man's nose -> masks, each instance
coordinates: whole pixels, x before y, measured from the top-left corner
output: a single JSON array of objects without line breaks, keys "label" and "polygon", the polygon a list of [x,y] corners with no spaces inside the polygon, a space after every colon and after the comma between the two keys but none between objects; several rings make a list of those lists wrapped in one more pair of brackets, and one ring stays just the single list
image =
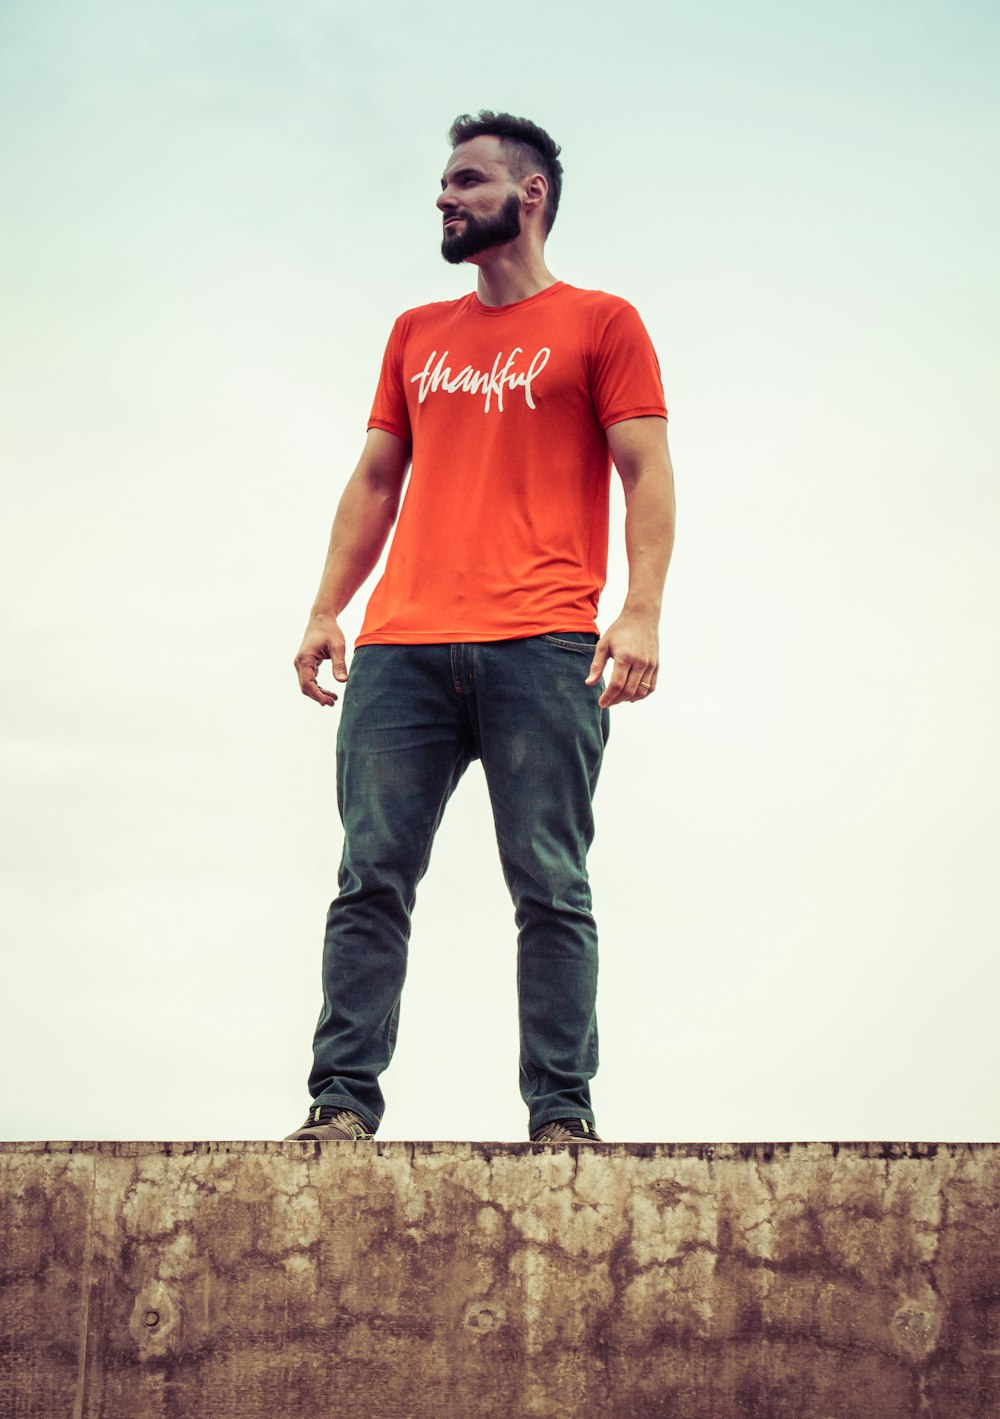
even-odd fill
[{"label": "man's nose", "polygon": [[457,199],[451,194],[450,190],[446,188],[440,194],[436,200],[437,207],[442,211],[449,209],[453,209],[457,204]]}]

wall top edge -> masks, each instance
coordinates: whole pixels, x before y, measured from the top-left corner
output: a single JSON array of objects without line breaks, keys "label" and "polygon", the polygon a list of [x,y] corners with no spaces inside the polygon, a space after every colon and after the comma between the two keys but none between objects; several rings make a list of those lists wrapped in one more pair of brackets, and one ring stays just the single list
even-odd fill
[{"label": "wall top edge", "polygon": [[0,1154],[105,1154],[115,1156],[185,1156],[210,1154],[308,1156],[334,1149],[357,1155],[374,1151],[378,1156],[439,1154],[460,1157],[533,1156],[541,1153],[567,1150],[574,1153],[595,1153],[606,1158],[693,1158],[708,1161],[764,1161],[811,1157],[821,1161],[842,1154],[877,1160],[920,1159],[1000,1151],[1000,1141],[887,1141],[865,1140],[844,1141],[724,1142],[628,1142],[552,1145],[502,1141],[434,1140],[375,1140],[364,1142],[285,1142],[258,1140],[0,1140]]}]

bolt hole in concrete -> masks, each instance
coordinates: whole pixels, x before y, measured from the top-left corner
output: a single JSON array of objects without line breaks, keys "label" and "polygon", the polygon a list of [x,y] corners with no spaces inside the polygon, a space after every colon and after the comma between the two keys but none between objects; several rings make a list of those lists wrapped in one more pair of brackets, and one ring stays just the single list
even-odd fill
[{"label": "bolt hole in concrete", "polygon": [[154,1310],[148,1310],[144,1317],[145,1325],[150,1328],[154,1327],[159,1323],[160,1317],[158,1312]]},{"label": "bolt hole in concrete", "polygon": [[465,1323],[471,1329],[483,1333],[491,1330],[502,1322],[502,1316],[489,1306],[479,1304],[472,1307],[466,1312]]}]

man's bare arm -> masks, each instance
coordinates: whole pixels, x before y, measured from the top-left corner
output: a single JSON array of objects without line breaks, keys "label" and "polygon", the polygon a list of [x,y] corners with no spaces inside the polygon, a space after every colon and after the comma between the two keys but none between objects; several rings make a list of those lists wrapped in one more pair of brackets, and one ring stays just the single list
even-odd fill
[{"label": "man's bare arm", "polygon": [[338,696],[320,687],[316,679],[319,666],[329,658],[335,679],[343,683],[347,678],[345,639],[336,619],[374,568],[397,517],[402,490],[410,460],[410,447],[405,441],[387,431],[372,429],[369,433],[360,460],[342,494],[333,523],[325,565],[303,640],[294,662],[302,693],[323,705],[334,705]]},{"label": "man's bare arm", "polygon": [[622,611],[598,642],[587,683],[596,683],[610,658],[614,659],[615,669],[598,703],[603,707],[644,699],[655,690],[659,666],[659,625],[663,588],[674,542],[675,508],[672,466],[668,449],[666,420],[658,417],[638,417],[612,425],[606,430],[611,454],[623,483],[626,505],[625,534],[629,571],[629,589]]}]

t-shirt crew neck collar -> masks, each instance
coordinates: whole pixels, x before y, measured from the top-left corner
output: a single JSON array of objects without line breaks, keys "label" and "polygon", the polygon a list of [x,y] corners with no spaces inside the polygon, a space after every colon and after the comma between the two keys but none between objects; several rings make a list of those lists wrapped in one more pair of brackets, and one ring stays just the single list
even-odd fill
[{"label": "t-shirt crew neck collar", "polygon": [[501,316],[513,311],[519,311],[550,296],[554,293],[565,288],[565,283],[561,280],[522,300],[498,306],[488,306],[479,299],[477,292],[473,291],[471,295],[472,309],[484,315],[491,316]]}]

